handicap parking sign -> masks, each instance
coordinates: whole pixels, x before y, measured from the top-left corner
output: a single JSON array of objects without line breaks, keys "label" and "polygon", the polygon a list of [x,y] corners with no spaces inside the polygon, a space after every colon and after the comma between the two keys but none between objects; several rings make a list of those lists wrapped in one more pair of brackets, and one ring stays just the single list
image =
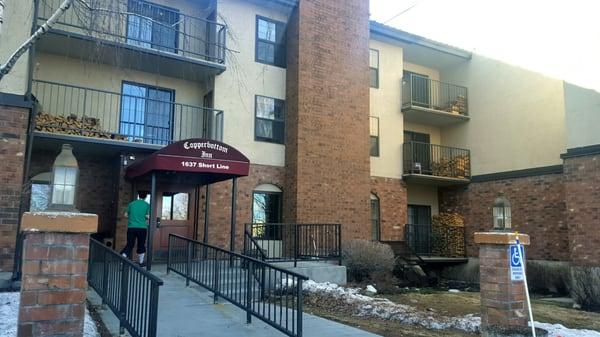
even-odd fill
[{"label": "handicap parking sign", "polygon": [[524,281],[524,270],[523,266],[524,256],[524,250],[523,246],[513,245],[509,245],[509,261],[511,281]]}]

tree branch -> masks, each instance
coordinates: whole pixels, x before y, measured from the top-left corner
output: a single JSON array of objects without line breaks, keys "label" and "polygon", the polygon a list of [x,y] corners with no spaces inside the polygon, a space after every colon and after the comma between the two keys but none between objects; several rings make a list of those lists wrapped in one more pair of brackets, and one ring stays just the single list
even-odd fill
[{"label": "tree branch", "polygon": [[0,33],[1,35],[1,31],[2,25],[4,21],[4,9],[5,7],[4,0],[0,0]]},{"label": "tree branch", "polygon": [[64,0],[63,2],[57,10],[45,23],[36,30],[36,32],[27,39],[9,58],[8,61],[0,66],[0,82],[4,76],[9,73],[16,63],[21,56],[25,53],[33,46],[36,41],[49,31],[63,13],[70,8],[74,0]]}]

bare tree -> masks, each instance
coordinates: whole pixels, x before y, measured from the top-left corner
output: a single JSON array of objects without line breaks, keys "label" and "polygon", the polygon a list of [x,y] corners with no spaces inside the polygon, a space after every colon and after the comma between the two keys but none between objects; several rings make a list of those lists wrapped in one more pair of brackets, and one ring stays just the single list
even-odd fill
[{"label": "bare tree", "polygon": [[0,33],[1,35],[1,30],[4,19],[4,6],[5,8],[4,0],[0,0]]},{"label": "bare tree", "polygon": [[[0,66],[0,82],[4,76],[10,72],[20,57],[30,49],[34,44],[38,40],[49,31],[63,13],[67,11],[71,6],[75,0],[64,0],[57,10],[53,13],[47,21],[41,26],[12,54],[6,62]],[[0,0],[3,3],[0,6],[0,23],[1,25],[4,4],[2,0]]]}]

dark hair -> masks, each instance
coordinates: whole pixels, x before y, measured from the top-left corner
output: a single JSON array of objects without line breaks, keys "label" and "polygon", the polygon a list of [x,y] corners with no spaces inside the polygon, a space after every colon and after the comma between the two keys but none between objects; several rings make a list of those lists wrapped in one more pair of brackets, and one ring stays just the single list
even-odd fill
[{"label": "dark hair", "polygon": [[143,191],[139,191],[138,193],[138,197],[141,199],[145,199],[147,197],[148,193],[148,192]]}]

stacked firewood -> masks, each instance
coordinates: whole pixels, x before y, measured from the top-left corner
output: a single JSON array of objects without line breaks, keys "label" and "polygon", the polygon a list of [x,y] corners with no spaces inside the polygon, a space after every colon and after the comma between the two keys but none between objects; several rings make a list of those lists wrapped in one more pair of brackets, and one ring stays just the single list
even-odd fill
[{"label": "stacked firewood", "polygon": [[464,221],[463,217],[456,213],[441,213],[432,217],[432,237],[433,235],[432,246],[433,254],[438,256],[451,257],[464,257],[466,252],[465,249],[465,240]]},{"label": "stacked firewood", "polygon": [[107,139],[126,140],[127,138],[121,135],[102,131],[100,121],[98,118],[88,117],[84,116],[80,118],[76,115],[72,114],[68,116],[58,116],[45,113],[39,113],[36,118],[36,123],[35,130],[39,131],[91,137]]},{"label": "stacked firewood", "polygon": [[448,112],[455,114],[459,114],[463,115],[466,114],[467,110],[466,97],[463,95],[458,95],[456,99],[449,104],[446,110]]},{"label": "stacked firewood", "polygon": [[456,156],[452,158],[442,158],[438,161],[432,162],[431,166],[433,175],[438,176],[445,177],[464,178],[469,176],[469,156],[465,155],[460,156]]}]

